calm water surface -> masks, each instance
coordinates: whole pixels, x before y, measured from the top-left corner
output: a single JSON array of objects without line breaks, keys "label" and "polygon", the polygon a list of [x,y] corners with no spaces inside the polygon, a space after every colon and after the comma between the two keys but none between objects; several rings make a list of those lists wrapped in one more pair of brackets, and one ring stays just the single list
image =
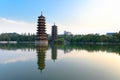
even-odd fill
[{"label": "calm water surface", "polygon": [[51,45],[48,47],[43,47],[37,46],[30,44],[0,44],[0,80],[120,80],[120,49],[119,45],[103,45],[105,46],[97,45],[71,45],[67,46],[59,45]]}]

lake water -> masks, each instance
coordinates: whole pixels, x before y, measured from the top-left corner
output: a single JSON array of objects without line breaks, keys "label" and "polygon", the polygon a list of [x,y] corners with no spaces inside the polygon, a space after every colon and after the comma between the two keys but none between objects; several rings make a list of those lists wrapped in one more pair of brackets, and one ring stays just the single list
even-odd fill
[{"label": "lake water", "polygon": [[47,47],[36,46],[33,44],[0,44],[0,80],[120,80],[120,46],[118,45],[69,45],[65,46],[61,45],[51,45]]}]

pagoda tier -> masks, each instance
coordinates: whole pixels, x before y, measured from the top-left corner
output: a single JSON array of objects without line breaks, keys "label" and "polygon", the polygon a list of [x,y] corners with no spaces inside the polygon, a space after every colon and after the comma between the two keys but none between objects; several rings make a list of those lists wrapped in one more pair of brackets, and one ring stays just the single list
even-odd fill
[{"label": "pagoda tier", "polygon": [[45,26],[47,25],[41,23],[36,26],[42,26],[40,25]]},{"label": "pagoda tier", "polygon": [[43,27],[37,27],[38,30],[45,30],[46,28],[42,26]]},{"label": "pagoda tier", "polygon": [[45,23],[45,20],[43,19],[38,19],[38,24],[40,22]]},{"label": "pagoda tier", "polygon": [[40,31],[45,33],[46,30],[44,29],[38,29],[37,31],[39,32]]},{"label": "pagoda tier", "polygon": [[46,37],[46,34],[42,32],[37,32],[37,35],[45,35]]},{"label": "pagoda tier", "polygon": [[39,43],[39,42],[43,44],[45,43],[43,42],[48,43],[45,41],[48,41],[46,32],[45,28],[46,30],[45,25],[46,27],[45,23],[46,25],[45,20],[45,18],[42,14],[41,12],[41,16],[38,17],[38,23],[37,27],[38,25],[37,30],[36,35],[37,33],[36,38],[37,43]]}]

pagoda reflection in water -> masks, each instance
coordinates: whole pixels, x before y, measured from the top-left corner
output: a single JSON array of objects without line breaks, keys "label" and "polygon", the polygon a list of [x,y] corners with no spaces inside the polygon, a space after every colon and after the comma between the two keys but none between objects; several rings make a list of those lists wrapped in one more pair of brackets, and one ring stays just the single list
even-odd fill
[{"label": "pagoda reflection in water", "polygon": [[46,54],[47,46],[36,45],[37,55],[37,59],[38,69],[42,71],[44,68],[45,70],[45,60]]},{"label": "pagoda reflection in water", "polygon": [[51,45],[51,57],[53,61],[57,60],[57,45]]},{"label": "pagoda reflection in water", "polygon": [[[46,60],[46,51],[48,48],[48,46],[42,46],[44,45],[40,46],[42,45],[36,45],[37,59],[37,61],[38,69],[42,71],[43,70],[45,69],[45,60],[46,62],[45,58]],[[51,58],[53,61],[57,60],[57,45],[51,45]]]}]

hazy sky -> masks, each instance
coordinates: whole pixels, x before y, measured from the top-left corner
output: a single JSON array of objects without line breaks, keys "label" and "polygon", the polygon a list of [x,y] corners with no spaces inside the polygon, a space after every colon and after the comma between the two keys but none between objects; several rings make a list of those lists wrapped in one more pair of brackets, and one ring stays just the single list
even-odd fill
[{"label": "hazy sky", "polygon": [[53,25],[54,21],[58,27],[58,33],[61,34],[65,31],[64,30],[72,32],[74,34],[82,34],[97,33],[104,34],[108,32],[118,32],[120,29],[120,0],[0,0],[0,33],[5,32],[9,32],[26,33],[24,32],[36,33],[37,21],[37,17],[40,15],[42,10],[43,14],[46,18],[46,23],[47,33],[50,34],[51,32],[51,26]]}]

